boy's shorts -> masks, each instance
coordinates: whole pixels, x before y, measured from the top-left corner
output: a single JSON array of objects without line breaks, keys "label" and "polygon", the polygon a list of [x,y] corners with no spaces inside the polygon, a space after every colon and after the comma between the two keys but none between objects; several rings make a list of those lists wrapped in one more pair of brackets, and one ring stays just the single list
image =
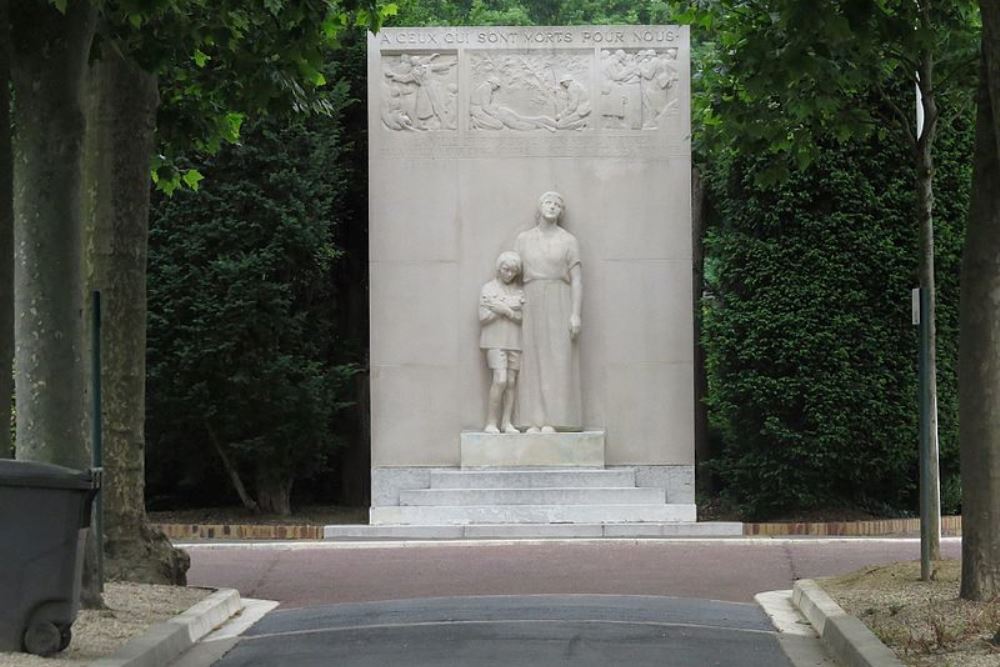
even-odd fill
[{"label": "boy's shorts", "polygon": [[521,354],[520,350],[490,349],[486,349],[487,367],[494,370],[499,369],[519,370]]}]

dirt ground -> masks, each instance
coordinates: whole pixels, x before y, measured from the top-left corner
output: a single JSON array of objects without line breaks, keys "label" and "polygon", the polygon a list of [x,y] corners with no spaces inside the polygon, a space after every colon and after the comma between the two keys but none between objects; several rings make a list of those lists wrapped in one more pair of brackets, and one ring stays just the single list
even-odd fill
[{"label": "dirt ground", "polygon": [[[797,523],[855,521],[880,520],[887,517],[875,515],[863,509],[852,506],[841,506],[807,510],[801,510],[796,512],[771,516],[760,521],[771,523]],[[746,517],[741,515],[739,511],[717,496],[699,496],[697,499],[698,521],[751,521]]]},{"label": "dirt ground", "polygon": [[368,520],[368,507],[304,506],[295,510],[294,514],[290,516],[255,514],[242,507],[229,507],[168,511],[148,512],[149,521],[153,523],[200,524],[252,524],[275,525],[320,525],[343,524],[366,524]]},{"label": "dirt ground", "polygon": [[1000,598],[983,604],[959,600],[960,561],[935,561],[933,581],[925,582],[919,580],[920,562],[905,562],[869,567],[838,577],[817,580],[825,590],[847,611],[861,620],[908,665],[915,667],[1000,667]]},{"label": "dirt ground", "polygon": [[109,583],[105,588],[104,598],[107,610],[81,610],[73,628],[73,639],[68,649],[50,658],[43,658],[23,653],[0,653],[0,667],[37,667],[73,665],[86,665],[99,658],[110,655],[132,638],[143,633],[153,624],[164,621],[183,612],[212,593],[209,589],[124,583]]}]

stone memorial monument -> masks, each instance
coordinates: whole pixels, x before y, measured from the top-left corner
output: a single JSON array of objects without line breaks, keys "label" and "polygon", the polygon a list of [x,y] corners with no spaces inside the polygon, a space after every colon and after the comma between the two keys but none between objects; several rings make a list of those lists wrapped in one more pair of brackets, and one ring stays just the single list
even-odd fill
[{"label": "stone memorial monument", "polygon": [[370,252],[372,461],[372,523],[415,525],[518,523],[630,524],[694,521],[694,424],[689,40],[687,28],[675,26],[385,29],[369,38]]}]

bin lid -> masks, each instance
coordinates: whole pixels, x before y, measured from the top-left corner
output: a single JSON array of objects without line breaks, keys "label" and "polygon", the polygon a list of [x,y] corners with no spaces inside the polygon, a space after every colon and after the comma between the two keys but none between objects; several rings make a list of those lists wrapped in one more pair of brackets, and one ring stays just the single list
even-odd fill
[{"label": "bin lid", "polygon": [[98,489],[101,485],[101,473],[100,469],[79,470],[43,463],[0,459],[0,487],[22,487],[89,490]]}]

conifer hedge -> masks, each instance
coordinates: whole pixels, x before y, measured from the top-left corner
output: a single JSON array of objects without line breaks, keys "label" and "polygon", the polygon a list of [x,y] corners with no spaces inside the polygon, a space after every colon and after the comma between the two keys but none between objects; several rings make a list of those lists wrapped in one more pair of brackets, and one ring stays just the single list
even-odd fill
[{"label": "conifer hedge", "polygon": [[[917,507],[917,330],[911,323],[910,289],[916,286],[918,257],[911,157],[901,143],[874,135],[868,142],[826,146],[818,160],[780,185],[761,185],[755,177],[767,164],[767,158],[730,154],[715,163],[706,174],[714,213],[706,240],[706,290],[703,302],[703,340],[708,360],[710,422],[721,446],[706,469],[719,477],[726,497],[748,518],[764,518],[817,507],[859,507],[881,514],[914,512]],[[945,512],[959,509],[956,383],[958,273],[970,178],[972,133],[966,117],[944,130],[937,146],[936,209],[938,308],[939,409],[943,500]]]},{"label": "conifer hedge", "polygon": [[195,165],[206,177],[199,192],[179,190],[171,197],[156,196],[152,212],[149,251],[149,305],[147,402],[149,491],[154,507],[158,496],[169,498],[168,505],[236,502],[230,472],[238,473],[248,494],[264,511],[286,512],[293,484],[327,471],[330,458],[342,440],[336,425],[339,410],[354,398],[353,377],[356,367],[334,324],[338,302],[332,275],[341,253],[334,239],[352,189],[343,160],[344,143],[338,118],[294,116],[247,124],[240,145],[231,145]]}]

